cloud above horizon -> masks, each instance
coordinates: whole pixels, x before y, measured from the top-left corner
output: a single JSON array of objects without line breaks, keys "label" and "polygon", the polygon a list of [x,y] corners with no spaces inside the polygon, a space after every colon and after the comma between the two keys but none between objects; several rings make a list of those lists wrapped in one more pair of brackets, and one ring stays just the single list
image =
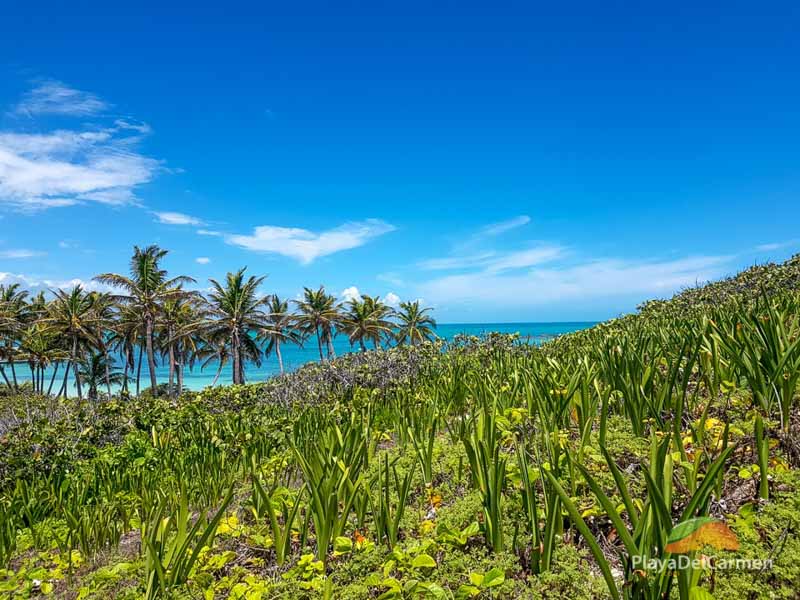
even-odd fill
[{"label": "cloud above horizon", "polygon": [[18,115],[25,115],[30,117],[48,114],[82,117],[91,116],[101,113],[111,106],[95,95],[91,93],[72,88],[57,80],[40,80],[33,88],[24,94],[20,102],[13,108],[11,112]]},{"label": "cloud above horizon", "polygon": [[[151,181],[161,166],[160,162],[137,151],[140,141],[151,131],[149,125],[125,119],[108,117],[105,125],[82,124],[74,129],[52,129],[34,133],[23,130],[0,130],[0,204],[21,212],[30,212],[91,202],[116,206],[137,203],[135,188]],[[93,95],[75,90],[57,82],[45,82],[31,89],[11,113],[32,118],[41,115],[60,115],[70,117],[95,116],[109,106]]]},{"label": "cloud above horizon", "polygon": [[419,262],[418,267],[424,270],[455,270],[474,269],[478,268],[488,273],[497,273],[518,268],[529,267],[552,261],[564,255],[564,249],[560,246],[552,244],[540,244],[530,248],[509,252],[487,251],[475,254],[429,259]]},{"label": "cloud above horizon", "polygon": [[175,225],[189,225],[198,226],[203,225],[203,221],[201,219],[183,213],[167,211],[165,212],[153,212],[157,222],[162,224]]},{"label": "cloud above horizon", "polygon": [[308,265],[318,258],[361,246],[375,238],[395,230],[395,226],[378,219],[365,219],[367,220],[346,223],[338,227],[318,233],[300,228],[271,226],[267,225],[255,227],[252,235],[226,235],[225,239],[227,243],[252,251],[282,255],[296,260],[304,265]]},{"label": "cloud above horizon", "polygon": [[24,259],[45,256],[46,252],[26,249],[10,249],[6,250],[0,250],[0,258],[7,259]]},{"label": "cloud above horizon", "polygon": [[480,229],[478,233],[479,236],[486,236],[493,237],[504,233],[513,229],[521,227],[530,223],[531,220],[529,216],[525,215],[521,215],[507,220],[489,224]]},{"label": "cloud above horizon", "polygon": [[79,278],[75,278],[66,280],[57,280],[16,273],[4,272],[0,272],[0,285],[9,285],[17,283],[31,292],[48,291],[55,289],[69,290],[79,285],[89,291],[107,292],[116,291],[114,287],[92,280],[84,280]]},{"label": "cloud above horizon", "polygon": [[658,295],[670,294],[682,288],[722,277],[733,256],[719,256],[699,256],[670,260],[627,260],[612,258],[589,259],[567,266],[556,265],[512,270],[505,272],[484,269],[467,273],[449,275],[425,281],[418,285],[419,292],[436,304],[466,304],[480,302],[506,307],[540,306],[549,303],[583,298],[590,299],[631,295]]}]

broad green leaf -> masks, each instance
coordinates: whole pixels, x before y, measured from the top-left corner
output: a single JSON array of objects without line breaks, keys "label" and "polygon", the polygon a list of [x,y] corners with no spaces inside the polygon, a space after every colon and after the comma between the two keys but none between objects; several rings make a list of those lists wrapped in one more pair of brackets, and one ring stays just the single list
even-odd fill
[{"label": "broad green leaf", "polygon": [[487,588],[495,587],[501,585],[505,580],[505,572],[498,567],[493,568],[485,574],[483,582],[483,586]]},{"label": "broad green leaf", "polygon": [[434,568],[437,566],[436,562],[432,557],[427,554],[423,553],[415,557],[412,562],[412,567],[417,568]]}]

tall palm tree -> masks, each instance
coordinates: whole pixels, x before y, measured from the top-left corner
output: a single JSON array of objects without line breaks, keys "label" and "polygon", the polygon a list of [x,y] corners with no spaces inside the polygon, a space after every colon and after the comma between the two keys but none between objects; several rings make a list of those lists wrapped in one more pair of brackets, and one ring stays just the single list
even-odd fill
[{"label": "tall palm tree", "polygon": [[279,365],[280,373],[284,374],[284,368],[281,351],[281,344],[285,342],[289,343],[302,344],[302,336],[294,327],[295,318],[289,311],[288,302],[280,299],[277,295],[271,295],[268,305],[268,312],[265,326],[258,331],[258,340],[268,341],[263,354],[268,358],[274,351]]},{"label": "tall palm tree", "polygon": [[434,339],[436,336],[433,330],[436,326],[436,322],[433,318],[426,314],[432,308],[421,308],[419,300],[412,302],[400,302],[400,309],[396,315],[399,321],[399,325],[395,336],[399,344],[409,343],[413,345]]},{"label": "tall palm tree", "polygon": [[[110,327],[107,344],[111,351],[122,357],[124,366],[123,371],[121,389],[127,393],[128,389],[129,373],[133,373],[136,380],[136,394],[138,395],[140,386],[139,375],[136,371],[136,347],[141,339],[141,320],[136,312],[130,306],[120,306],[114,322]],[[140,357],[142,347],[140,344]]]},{"label": "tall palm tree", "polygon": [[124,305],[133,307],[142,319],[144,341],[150,377],[151,390],[154,395],[158,394],[154,342],[154,335],[161,306],[167,300],[185,296],[191,293],[181,288],[184,283],[194,283],[194,279],[186,276],[181,276],[168,279],[166,271],[160,268],[160,261],[168,254],[167,250],[162,249],[154,244],[143,249],[135,246],[130,265],[130,276],[111,273],[99,274],[95,280],[120,288],[127,293],[114,295],[114,299]]},{"label": "tall palm tree", "polygon": [[209,313],[212,319],[206,321],[205,330],[209,341],[227,344],[232,361],[233,383],[242,385],[245,381],[245,362],[249,360],[260,366],[261,352],[256,341],[250,334],[264,328],[267,316],[263,308],[268,301],[268,297],[258,295],[258,288],[266,277],[250,276],[245,280],[245,267],[234,273],[228,272],[224,285],[210,278],[211,290],[209,297]]},{"label": "tall palm tree", "polygon": [[327,344],[328,358],[334,355],[332,340],[335,326],[340,320],[339,305],[334,297],[326,293],[322,285],[316,291],[305,286],[303,299],[294,301],[299,311],[296,321],[301,330],[307,335],[314,333],[317,339],[320,360],[324,360],[323,349],[323,344]]},{"label": "tall palm tree", "polygon": [[341,316],[341,328],[347,334],[351,345],[358,342],[362,351],[366,351],[365,341],[371,341],[376,349],[379,345],[381,338],[390,335],[395,324],[388,320],[393,311],[377,297],[366,296],[352,299],[348,302],[348,311]]},{"label": "tall palm tree", "polygon": [[12,377],[10,382],[1,363],[0,371],[7,385],[15,390],[19,390],[16,373],[15,363],[18,359],[17,353],[19,340],[29,317],[29,307],[26,300],[29,295],[27,291],[22,289],[19,284],[0,285],[0,306],[3,310],[0,314],[0,359],[6,362],[9,366]]},{"label": "tall palm tree", "polygon": [[[162,305],[161,329],[160,333],[162,340],[160,344],[162,351],[166,353],[169,367],[168,393],[171,397],[175,391],[178,395],[182,392],[183,382],[183,369],[190,352],[196,349],[198,340],[197,333],[202,326],[204,314],[201,310],[201,297],[197,294],[168,300]],[[177,376],[177,389],[174,385]]]},{"label": "tall palm tree", "polygon": [[71,291],[59,290],[51,290],[55,297],[49,306],[48,316],[42,320],[50,329],[63,336],[69,342],[69,358],[61,391],[66,395],[70,366],[72,367],[79,399],[83,396],[79,368],[81,356],[85,349],[91,347],[98,347],[102,332],[98,326],[99,320],[95,308],[96,294],[88,293],[83,290],[82,286],[77,285]]},{"label": "tall palm tree", "polygon": [[34,393],[44,394],[45,371],[49,366],[54,365],[54,369],[50,382],[50,386],[47,392],[49,394],[58,371],[59,362],[68,359],[69,353],[61,347],[60,341],[61,336],[53,330],[48,328],[42,321],[34,323],[27,328],[20,342],[19,349],[21,359],[27,361],[31,372],[31,380],[33,384]]}]

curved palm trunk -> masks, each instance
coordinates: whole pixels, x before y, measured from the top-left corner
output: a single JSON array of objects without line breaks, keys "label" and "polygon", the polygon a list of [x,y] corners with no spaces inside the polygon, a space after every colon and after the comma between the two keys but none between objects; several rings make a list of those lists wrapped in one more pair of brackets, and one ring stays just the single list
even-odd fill
[{"label": "curved palm trunk", "polygon": [[62,385],[59,391],[58,396],[64,395],[65,399],[68,395],[67,392],[68,384],[68,380],[70,369],[72,363],[70,359],[66,363],[64,375]]},{"label": "curved palm trunk", "polygon": [[359,338],[359,340],[360,348],[362,352],[366,352],[366,346],[364,342],[363,338]]},{"label": "curved palm trunk", "polygon": [[314,329],[316,329],[316,334],[318,343],[318,347],[320,359],[322,361],[326,360],[325,359],[323,353],[322,338],[319,326],[318,326]]},{"label": "curved palm trunk", "polygon": [[143,355],[143,346],[140,345],[139,352],[137,368],[136,373],[136,396],[138,397],[140,394],[140,387],[141,371]]},{"label": "curved palm trunk", "polygon": [[110,365],[109,356],[104,343],[102,348],[105,360],[105,370],[104,374],[107,391],[108,398],[110,401],[112,394],[110,379]]},{"label": "curved palm trunk", "polygon": [[123,375],[122,391],[127,392],[128,388],[128,383],[129,363],[127,353],[124,358],[124,362],[125,362],[124,366]]},{"label": "curved palm trunk", "polygon": [[49,397],[51,395],[53,386],[60,366],[60,362],[55,362],[54,364],[54,368],[53,373],[51,377],[48,389],[47,394]]},{"label": "curved palm trunk", "polygon": [[[176,360],[175,356],[174,343],[170,340],[168,349],[169,371],[168,396],[173,397],[174,384],[176,365]],[[171,328],[168,328],[167,334],[169,339],[171,340],[173,334]]]},{"label": "curved palm trunk", "polygon": [[14,390],[17,391],[19,390],[18,384],[15,367],[15,363],[13,358],[9,350],[9,363],[12,376],[13,386]]},{"label": "curved palm trunk", "polygon": [[183,350],[180,348],[177,354],[178,358],[176,367],[177,377],[177,395],[180,396],[183,390],[183,377],[184,361]]},{"label": "curved palm trunk", "polygon": [[281,353],[280,344],[280,340],[276,338],[275,343],[275,349],[281,375],[284,374],[284,367]]},{"label": "curved palm trunk", "polygon": [[231,337],[231,349],[233,362],[232,367],[232,376],[233,384],[236,385],[240,383],[241,368],[240,361],[241,359],[239,351],[238,336],[234,332]]},{"label": "curved palm trunk", "polygon": [[332,331],[329,327],[326,332],[326,338],[327,346],[328,358],[335,358],[336,355],[335,352],[332,341]]},{"label": "curved palm trunk", "polygon": [[222,357],[220,357],[218,369],[217,370],[214,378],[211,384],[211,387],[217,386],[216,385],[221,374],[221,373],[223,366],[223,362],[221,358]]},{"label": "curved palm trunk", "polygon": [[2,365],[0,365],[0,376],[1,374],[6,384],[10,389],[12,386],[10,381],[8,378]]},{"label": "curved palm trunk", "polygon": [[148,366],[151,386],[151,392],[154,396],[158,396],[155,356],[154,355],[153,332],[153,321],[152,317],[148,315],[146,318],[146,349]]},{"label": "curved palm trunk", "polygon": [[79,400],[82,399],[82,393],[80,377],[77,359],[77,347],[78,345],[77,336],[73,336],[72,355],[72,361],[74,376],[75,381]]}]

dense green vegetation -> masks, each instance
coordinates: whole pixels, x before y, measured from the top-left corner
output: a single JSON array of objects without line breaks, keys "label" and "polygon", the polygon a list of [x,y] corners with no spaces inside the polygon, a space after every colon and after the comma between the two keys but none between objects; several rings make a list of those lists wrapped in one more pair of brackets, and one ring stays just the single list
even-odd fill
[{"label": "dense green vegetation", "polygon": [[[639,312],[533,348],[505,336],[420,344],[351,354],[258,384],[233,386],[177,395],[128,395],[88,401],[8,391],[0,419],[0,590],[9,597],[120,598],[549,598],[794,598],[800,579],[800,446],[797,383],[800,372],[800,257],[783,264],[757,267],[731,279],[642,306]],[[670,558],[665,545],[704,516],[725,520],[739,540],[739,550],[698,549],[688,556],[704,559],[678,571],[653,560]],[[310,289],[305,301],[318,307],[312,318],[321,354],[328,341],[326,307]],[[770,568],[714,570],[711,565],[730,558],[771,559]]]}]

